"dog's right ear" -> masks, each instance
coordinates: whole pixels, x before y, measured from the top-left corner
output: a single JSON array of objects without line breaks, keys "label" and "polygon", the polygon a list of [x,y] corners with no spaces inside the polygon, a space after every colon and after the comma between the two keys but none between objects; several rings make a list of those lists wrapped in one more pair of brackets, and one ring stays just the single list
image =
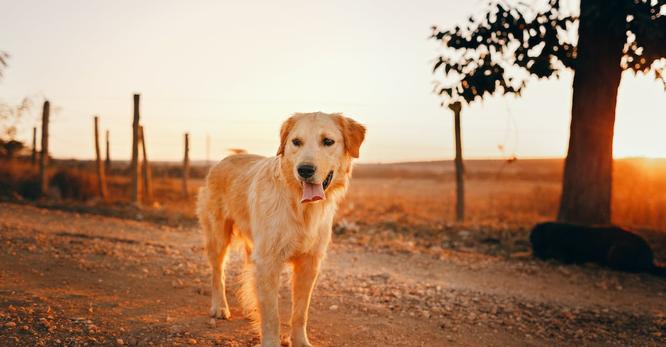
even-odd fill
[{"label": "dog's right ear", "polygon": [[287,138],[289,134],[293,128],[295,123],[294,116],[292,116],[285,121],[284,121],[281,127],[280,134],[280,145],[276,155],[280,156],[283,155],[286,147]]},{"label": "dog's right ear", "polygon": [[359,156],[360,147],[363,142],[365,138],[366,128],[364,126],[352,119],[344,116],[338,113],[335,117],[337,121],[342,132],[346,151],[354,158],[358,158]]}]

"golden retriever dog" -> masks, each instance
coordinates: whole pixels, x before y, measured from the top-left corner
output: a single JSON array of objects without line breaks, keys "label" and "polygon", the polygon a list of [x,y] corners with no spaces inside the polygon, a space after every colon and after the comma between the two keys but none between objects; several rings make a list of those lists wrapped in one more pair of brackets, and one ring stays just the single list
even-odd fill
[{"label": "golden retriever dog", "polygon": [[239,154],[225,158],[211,169],[198,196],[197,214],[205,237],[205,247],[212,271],[212,300],[210,316],[229,319],[230,313],[225,292],[224,261],[231,241],[235,238],[243,242],[246,253],[246,266],[239,295],[244,312],[260,330],[263,346],[280,346],[278,303],[279,277],[284,266],[289,263],[293,268],[292,285],[291,346],[311,346],[306,333],[308,311],[315,282],[331,236],[333,220],[338,203],[346,192],[352,170],[352,159],[359,157],[359,150],[365,136],[365,127],[355,121],[340,114],[310,113],[296,113],[283,123],[280,132],[280,143],[277,156],[268,158],[255,155]]}]

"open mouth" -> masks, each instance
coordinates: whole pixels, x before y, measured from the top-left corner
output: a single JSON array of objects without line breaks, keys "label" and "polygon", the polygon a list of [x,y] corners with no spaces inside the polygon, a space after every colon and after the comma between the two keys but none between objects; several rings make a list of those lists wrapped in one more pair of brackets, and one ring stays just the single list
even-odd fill
[{"label": "open mouth", "polygon": [[330,171],[324,181],[320,184],[315,184],[303,181],[302,184],[303,193],[302,196],[301,203],[313,202],[325,199],[325,191],[331,183],[333,176],[333,171]]},{"label": "open mouth", "polygon": [[333,176],[333,171],[331,170],[324,181],[323,181],[322,185],[324,190],[326,190],[328,186],[329,186],[332,180]]}]

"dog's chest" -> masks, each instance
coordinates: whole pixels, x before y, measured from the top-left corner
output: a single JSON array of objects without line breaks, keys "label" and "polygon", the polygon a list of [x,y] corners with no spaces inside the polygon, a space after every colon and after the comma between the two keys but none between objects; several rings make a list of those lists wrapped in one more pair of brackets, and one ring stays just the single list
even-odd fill
[{"label": "dog's chest", "polygon": [[296,236],[296,251],[300,253],[310,253],[321,248],[323,242],[327,242],[331,229],[334,212],[330,206],[324,205],[320,206],[316,206],[310,210],[304,211],[303,218],[300,225],[302,226]]}]

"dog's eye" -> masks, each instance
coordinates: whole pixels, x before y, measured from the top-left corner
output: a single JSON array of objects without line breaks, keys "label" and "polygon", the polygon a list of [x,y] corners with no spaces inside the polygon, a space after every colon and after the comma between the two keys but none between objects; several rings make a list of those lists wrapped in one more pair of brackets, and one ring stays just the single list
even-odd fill
[{"label": "dog's eye", "polygon": [[292,140],[292,144],[295,146],[300,147],[302,144],[302,140],[298,139],[299,138],[295,138],[293,139]]},{"label": "dog's eye", "polygon": [[336,142],[333,140],[328,138],[324,138],[322,141],[323,145],[326,146],[331,146]]}]

